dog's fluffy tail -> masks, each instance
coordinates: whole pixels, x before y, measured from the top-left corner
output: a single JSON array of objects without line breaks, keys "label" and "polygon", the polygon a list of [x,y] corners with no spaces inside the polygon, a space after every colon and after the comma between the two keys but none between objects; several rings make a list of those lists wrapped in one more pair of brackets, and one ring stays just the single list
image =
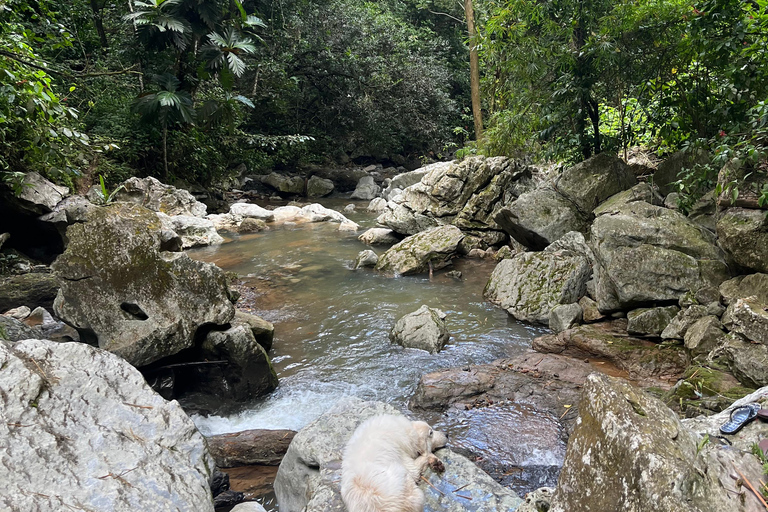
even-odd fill
[{"label": "dog's fluffy tail", "polygon": [[424,495],[414,484],[406,485],[407,489],[401,489],[405,492],[397,492],[397,497],[393,501],[393,496],[382,496],[380,489],[368,482],[360,476],[354,476],[350,481],[342,481],[341,492],[342,498],[349,512],[422,512],[424,505]]}]

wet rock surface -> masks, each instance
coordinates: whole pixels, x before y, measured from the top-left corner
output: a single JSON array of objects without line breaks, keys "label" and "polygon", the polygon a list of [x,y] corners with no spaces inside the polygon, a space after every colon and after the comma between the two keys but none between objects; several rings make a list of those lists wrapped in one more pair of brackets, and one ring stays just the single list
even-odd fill
[{"label": "wet rock surface", "polygon": [[431,268],[435,270],[440,269],[450,264],[451,259],[456,255],[459,244],[465,235],[455,226],[442,226],[427,230],[407,238],[392,247],[381,255],[375,268],[377,271],[390,272],[402,275],[408,275],[428,272]]},{"label": "wet rock surface", "polygon": [[423,305],[416,311],[398,319],[390,333],[390,340],[406,348],[413,348],[427,351],[433,354],[440,352],[450,338],[450,334],[446,328],[445,321],[446,315],[443,311]]},{"label": "wet rock surface", "polygon": [[205,437],[210,453],[219,468],[228,468],[251,465],[278,465],[285,454],[296,432],[291,430],[249,430],[238,432]]}]

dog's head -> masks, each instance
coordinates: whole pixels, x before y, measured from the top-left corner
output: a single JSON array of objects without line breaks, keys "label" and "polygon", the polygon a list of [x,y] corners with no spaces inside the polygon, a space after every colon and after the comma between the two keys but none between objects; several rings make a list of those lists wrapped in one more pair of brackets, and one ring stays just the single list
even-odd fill
[{"label": "dog's head", "polygon": [[417,435],[420,454],[430,453],[437,449],[444,447],[447,443],[447,436],[441,432],[436,431],[425,422],[421,421],[413,421],[413,428]]}]

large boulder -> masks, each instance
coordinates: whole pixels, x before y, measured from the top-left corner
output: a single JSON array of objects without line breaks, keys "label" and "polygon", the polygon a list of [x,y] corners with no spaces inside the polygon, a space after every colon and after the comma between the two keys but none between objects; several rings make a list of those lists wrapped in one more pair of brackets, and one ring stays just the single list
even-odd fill
[{"label": "large boulder", "polygon": [[4,456],[0,459],[0,479],[3,483],[0,506],[4,510],[51,512],[74,509],[131,512],[138,510],[179,510],[214,511],[209,484],[214,465],[205,445],[205,440],[177,402],[167,402],[148,387],[140,373],[119,357],[82,343],[58,343],[42,340],[25,340],[14,344],[0,341],[0,390],[0,447]]},{"label": "large boulder", "polygon": [[449,225],[432,228],[407,238],[392,247],[381,255],[375,269],[379,271],[390,272],[402,275],[416,274],[427,272],[430,268],[439,269],[449,265],[451,260],[456,254],[458,247],[464,236],[460,229],[454,226]]},{"label": "large boulder", "polygon": [[655,185],[659,187],[661,195],[665,196],[677,190],[674,184],[680,179],[680,173],[685,169],[691,169],[697,166],[709,164],[711,160],[706,152],[702,150],[682,150],[671,155],[659,164],[653,176],[653,181]]},{"label": "large boulder", "polygon": [[730,275],[723,252],[715,244],[714,235],[692,223],[679,213],[643,202],[633,202],[619,209],[615,213],[599,216],[591,227],[591,241],[598,264],[596,270],[596,297],[601,311],[610,311],[648,305],[664,301],[676,301],[687,292],[710,286],[717,286]]},{"label": "large boulder", "polygon": [[382,197],[386,200],[390,200],[393,191],[398,190],[402,191],[408,187],[420,182],[424,175],[426,175],[433,167],[446,167],[450,165],[450,162],[438,162],[423,167],[416,170],[399,174],[395,176],[390,180],[389,184],[382,192]]},{"label": "large boulder", "polygon": [[760,273],[739,276],[724,282],[720,285],[719,290],[722,302],[726,305],[737,299],[742,298],[754,297],[760,302],[768,305],[768,274]]},{"label": "large boulder", "polygon": [[561,304],[571,304],[576,302],[586,293],[586,284],[591,274],[589,262],[582,256],[569,252],[528,252],[519,254],[512,258],[503,260],[496,266],[485,288],[484,295],[491,301],[506,310],[518,320],[548,325],[551,310]]},{"label": "large boulder", "polygon": [[578,424],[569,440],[565,461],[549,512],[569,512],[577,510],[634,510],[666,512],[671,511],[689,512],[734,510],[751,511],[763,510],[755,496],[746,491],[739,500],[733,497],[734,480],[730,477],[735,468],[752,482],[760,482],[762,469],[755,456],[710,443],[705,446],[696,434],[684,426],[675,414],[659,400],[653,398],[621,379],[593,373],[587,380],[582,397]]},{"label": "large boulder", "polygon": [[445,323],[446,314],[441,310],[422,305],[418,310],[398,319],[390,333],[390,340],[404,347],[425,350],[433,354],[440,352],[451,336],[446,328]]},{"label": "large boulder", "polygon": [[752,342],[768,345],[768,304],[762,303],[753,298],[738,299],[731,303],[728,307],[722,318],[723,323],[730,332],[739,334]]},{"label": "large boulder", "polygon": [[164,184],[155,178],[151,177],[141,179],[133,177],[125,181],[115,196],[115,200],[135,203],[155,212],[162,212],[169,216],[182,215],[188,215],[198,217],[205,217],[207,206],[197,201],[193,195],[185,190]]},{"label": "large boulder", "polygon": [[387,208],[377,219],[377,223],[397,233],[408,235],[414,235],[418,233],[446,223],[434,218],[411,210],[404,205],[390,201]]},{"label": "large boulder", "polygon": [[376,184],[372,176],[363,176],[359,181],[355,189],[351,195],[351,199],[368,200],[372,200],[378,195],[382,188]]},{"label": "large boulder", "polygon": [[27,172],[19,185],[18,194],[13,194],[9,191],[3,191],[3,199],[15,204],[22,212],[33,215],[42,215],[52,211],[59,202],[71,194],[68,187],[56,185],[49,181],[37,172]]},{"label": "large boulder", "polygon": [[229,214],[235,217],[237,221],[247,218],[252,218],[269,222],[273,221],[275,217],[273,212],[255,204],[247,203],[235,203],[230,206]]},{"label": "large boulder", "polygon": [[768,272],[768,251],[764,248],[768,247],[768,220],[764,210],[737,208],[729,208],[721,213],[717,221],[717,229],[718,239],[721,246],[737,264],[744,268],[759,272]]},{"label": "large boulder", "polygon": [[20,275],[8,276],[0,279],[0,313],[12,308],[24,305],[31,308],[38,306],[49,308],[52,306],[59,288],[58,280],[50,273],[43,273],[34,272]]},{"label": "large boulder", "polygon": [[579,212],[584,216],[588,218],[593,210],[604,201],[615,194],[630,188],[637,183],[637,179],[629,167],[622,160],[607,152],[603,152],[564,171],[555,182],[555,188],[561,195],[574,204]]},{"label": "large boulder", "polygon": [[181,239],[182,244],[181,249],[221,244],[225,241],[218,233],[213,222],[208,219],[199,217],[184,215],[179,215],[170,217],[160,212],[156,212],[164,228],[172,231],[178,235]]},{"label": "large boulder", "polygon": [[663,200],[658,193],[657,188],[648,183],[639,183],[631,188],[615,194],[603,202],[591,212],[596,216],[599,216],[608,213],[614,213],[620,208],[629,203],[641,201],[658,206],[663,205]]},{"label": "large boulder", "polygon": [[90,211],[88,222],[72,226],[69,231],[70,242],[65,253],[58,258],[52,267],[61,287],[53,307],[57,316],[77,329],[83,341],[97,343],[100,347],[118,354],[136,366],[146,365],[192,346],[197,328],[203,325],[225,325],[233,318],[234,308],[229,299],[229,290],[224,272],[214,265],[192,260],[183,253],[161,252],[161,224],[156,214],[142,207],[126,202]]},{"label": "large boulder", "polygon": [[311,198],[322,197],[326,196],[332,193],[335,187],[333,181],[313,175],[307,180],[307,197]]},{"label": "large boulder", "polygon": [[274,172],[273,172],[268,175],[261,178],[262,183],[272,188],[278,192],[289,195],[303,195],[305,191],[305,183],[304,179],[298,176],[288,176]]},{"label": "large boulder", "polygon": [[[351,399],[339,403],[322,416],[301,430],[293,440],[281,464],[275,482],[274,487],[281,512],[316,512],[334,510],[345,510],[339,491],[342,452],[347,441],[359,424],[370,417],[381,414],[400,414],[392,406],[378,402],[363,402],[357,399]],[[436,474],[429,470],[423,475],[429,482],[419,481],[419,487],[424,491],[426,498],[425,512],[458,512],[468,510],[513,510],[522,502],[514,493],[500,485],[466,458],[443,448],[436,453],[445,465],[445,473]]]}]

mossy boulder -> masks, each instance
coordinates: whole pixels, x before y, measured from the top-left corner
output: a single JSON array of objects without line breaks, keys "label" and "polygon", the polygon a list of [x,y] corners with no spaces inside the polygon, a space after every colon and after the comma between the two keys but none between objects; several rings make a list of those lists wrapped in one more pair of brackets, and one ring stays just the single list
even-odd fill
[{"label": "mossy boulder", "polygon": [[749,493],[743,501],[733,498],[733,481],[730,477],[735,467],[751,481],[759,481],[763,471],[756,457],[702,442],[695,432],[685,427],[674,412],[661,402],[621,379],[593,373],[585,382],[577,425],[569,440],[565,461],[549,512],[628,510],[651,512],[745,511],[756,510],[757,499]]},{"label": "mossy boulder", "polygon": [[692,356],[697,357],[706,356],[712,351],[726,343],[727,340],[719,319],[715,316],[708,315],[696,321],[686,332],[684,338],[685,347],[690,350]]},{"label": "mossy boulder", "polygon": [[725,305],[729,305],[733,300],[741,298],[754,297],[760,302],[768,305],[768,274],[762,273],[757,273],[753,274],[739,276],[724,282],[720,285],[719,290],[720,298]]},{"label": "mossy boulder", "polygon": [[54,304],[56,315],[77,329],[83,341],[90,342],[121,356],[135,366],[143,366],[192,347],[197,329],[203,325],[226,325],[234,315],[234,308],[229,299],[229,290],[224,272],[214,265],[192,260],[183,253],[161,252],[161,224],[156,214],[140,206],[128,203],[119,203],[90,210],[87,223],[72,225],[68,232],[70,242],[66,251],[51,265],[61,287]]},{"label": "mossy boulder", "polygon": [[682,215],[670,210],[640,201],[626,204],[616,212],[600,216],[594,222],[591,229],[591,239],[598,264],[596,270],[596,298],[602,312],[646,306],[665,301],[675,301],[688,291],[710,286],[717,286],[730,276],[724,253],[716,245],[714,235],[692,223]]},{"label": "mossy boulder", "polygon": [[526,252],[509,259],[502,260],[495,268],[485,288],[484,295],[492,302],[506,310],[517,320],[548,325],[552,309],[561,304],[574,304],[586,293],[586,283],[591,274],[591,268],[586,258],[572,253],[562,252]]},{"label": "mossy boulder", "polygon": [[739,208],[729,208],[720,214],[717,223],[717,233],[720,245],[739,266],[758,272],[768,272],[768,224],[768,219],[763,210]]},{"label": "mossy boulder", "polygon": [[52,306],[59,288],[59,283],[55,276],[47,272],[41,273],[33,272],[27,274],[8,276],[0,279],[0,313],[19,306],[26,306],[32,309],[38,306],[48,308]]},{"label": "mossy boulder", "polygon": [[679,311],[678,306],[666,306],[668,307],[646,308],[637,309],[627,313],[628,325],[627,329],[630,334],[637,334],[659,336]]},{"label": "mossy boulder", "polygon": [[459,245],[465,235],[456,226],[448,225],[429,229],[407,238],[392,247],[381,255],[375,267],[376,271],[390,272],[401,275],[417,274],[428,272],[431,266],[433,270],[442,268],[450,264],[451,259],[456,255]]},{"label": "mossy boulder", "polygon": [[738,299],[730,304],[723,316],[723,323],[728,330],[741,335],[754,343],[764,344],[768,345],[768,305],[753,298]]},{"label": "mossy boulder", "polygon": [[574,204],[582,215],[588,217],[598,205],[613,195],[630,188],[637,183],[637,179],[629,167],[621,160],[608,152],[604,152],[590,158],[564,171],[557,179],[555,185],[556,189],[561,195]]}]

